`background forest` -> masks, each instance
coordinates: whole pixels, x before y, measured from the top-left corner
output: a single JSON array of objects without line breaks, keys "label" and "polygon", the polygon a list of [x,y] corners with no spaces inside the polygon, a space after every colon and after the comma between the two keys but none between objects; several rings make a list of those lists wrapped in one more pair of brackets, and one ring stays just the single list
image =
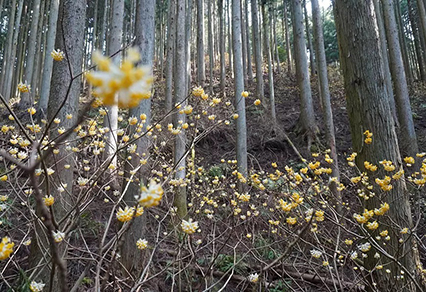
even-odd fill
[{"label": "background forest", "polygon": [[426,228],[424,186],[426,182],[426,65],[426,0],[255,0],[0,0],[0,291],[396,291],[426,291]]}]

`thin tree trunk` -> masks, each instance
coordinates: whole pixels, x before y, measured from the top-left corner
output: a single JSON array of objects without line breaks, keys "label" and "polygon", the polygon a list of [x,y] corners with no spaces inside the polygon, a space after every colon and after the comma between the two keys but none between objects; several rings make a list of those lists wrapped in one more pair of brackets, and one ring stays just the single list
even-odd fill
[{"label": "thin tree trunk", "polygon": [[[10,95],[10,88],[11,84],[9,84],[8,76],[13,73],[12,72],[14,64],[14,53],[17,47],[12,45],[17,43],[15,41],[8,41],[4,50],[4,56],[2,64],[2,70],[1,81],[0,83],[2,87],[1,91],[8,102]],[[23,0],[20,1],[18,11],[18,15],[16,15],[16,23],[15,20],[16,4],[16,0],[12,0],[12,8],[10,13],[9,24],[7,34],[7,39],[10,40],[12,39],[15,40],[15,35],[18,35],[19,28],[20,10],[22,13],[22,6]]]},{"label": "thin tree trunk", "polygon": [[247,72],[247,61],[246,56],[247,58],[246,36],[247,36],[245,31],[246,27],[245,24],[246,20],[244,18],[245,13],[244,12],[243,0],[240,0],[241,13],[240,17],[241,21],[242,39],[242,57],[243,67],[243,71],[244,83],[246,87],[248,79]]},{"label": "thin tree trunk", "polygon": [[203,87],[204,86],[205,76],[205,72],[204,49],[204,0],[197,0],[197,56],[197,81],[198,85]]},{"label": "thin tree trunk", "polygon": [[[336,177],[338,182],[340,180],[340,176],[338,164],[338,159],[336,147],[334,124],[333,115],[330,98],[329,83],[328,79],[326,58],[324,45],[323,28],[318,0],[311,0],[312,8],[313,31],[314,37],[314,43],[318,65],[318,75],[322,100],[322,105],[324,117],[324,124],[326,141],[327,145],[330,150],[330,156],[333,161],[331,165],[332,171],[332,177]],[[331,192],[336,200],[336,204],[339,214],[342,214],[342,199],[339,191],[338,191],[336,182],[332,182],[330,185]]]},{"label": "thin tree trunk", "polygon": [[386,34],[388,42],[389,54],[389,63],[395,91],[395,100],[400,127],[398,136],[400,149],[402,154],[405,155],[414,157],[418,151],[417,141],[409,98],[409,94],[408,90],[407,81],[404,70],[404,64],[402,58],[400,44],[398,37],[398,30],[394,12],[395,10],[392,0],[382,0],[385,24],[386,28]]},{"label": "thin tree trunk", "polygon": [[[177,0],[176,23],[176,36],[174,80],[175,94],[175,103],[181,103],[183,108],[187,105],[185,99],[187,93],[186,88],[187,77],[186,74],[186,56],[185,27],[185,21],[186,13],[185,0]],[[184,181],[186,176],[186,161],[185,157],[186,149],[186,134],[184,129],[181,129],[181,132],[175,136],[174,163],[176,171],[175,175],[175,179]],[[174,206],[177,207],[177,215],[181,218],[185,218],[187,214],[187,195],[185,186],[177,186],[174,201]],[[182,124],[179,122],[185,123],[186,118],[185,114],[176,113],[174,117],[174,127],[177,128]]]},{"label": "thin tree trunk", "polygon": [[267,56],[268,66],[268,70],[269,92],[269,96],[272,125],[273,129],[275,130],[277,126],[276,113],[275,106],[274,83],[272,63],[270,43],[269,34],[268,22],[268,18],[266,15],[265,3],[262,3],[261,7],[263,18],[263,28],[265,40],[265,44],[266,46],[265,48]]},{"label": "thin tree trunk", "polygon": [[59,0],[51,0],[49,15],[49,27],[46,38],[47,38],[46,50],[42,80],[39,104],[39,109],[45,116],[47,113],[47,109],[49,97],[50,89],[50,85],[52,73],[53,65],[53,59],[49,53],[53,51],[55,43],[55,37],[57,28],[57,24],[59,7]]},{"label": "thin tree trunk", "polygon": [[388,48],[386,38],[386,34],[381,11],[382,11],[381,6],[379,0],[373,0],[374,5],[376,14],[376,20],[378,28],[379,34],[381,53],[383,60],[382,65],[383,63],[383,69],[385,81],[385,86],[389,99],[390,106],[391,110],[394,120],[396,126],[399,126],[398,116],[397,115],[394,94],[392,81],[392,77],[390,73],[389,63],[388,56]]},{"label": "thin tree trunk", "polygon": [[227,10],[226,8],[227,16],[227,25],[228,31],[227,35],[228,39],[228,60],[230,73],[232,78],[234,78],[234,74],[233,63],[232,58],[233,60],[233,51],[232,42],[231,25],[232,27],[231,18],[231,6],[230,1],[232,0],[226,0],[227,2]]},{"label": "thin tree trunk", "polygon": [[214,53],[213,32],[213,26],[212,21],[213,23],[212,16],[212,1],[207,1],[208,13],[208,42],[209,62],[209,94],[213,94],[213,84],[214,78],[213,80],[214,60]]},{"label": "thin tree trunk", "polygon": [[[30,35],[28,41],[28,49],[26,59],[26,63],[23,78],[23,82],[30,84],[32,80],[32,76],[34,68],[34,64],[36,53],[37,44],[36,43],[38,27],[38,22],[40,10],[40,0],[34,0],[32,8],[32,18],[31,22]],[[25,93],[21,95],[21,100],[20,104],[25,108],[29,106],[33,102],[34,92],[32,89],[30,92]]]},{"label": "thin tree trunk", "polygon": [[168,23],[167,36],[167,48],[166,71],[166,83],[165,112],[169,113],[172,109],[173,99],[173,82],[174,54],[175,50],[176,20],[176,0],[170,0],[169,2],[168,15],[169,13]]},{"label": "thin tree trunk", "polygon": [[191,52],[192,22],[192,16],[193,0],[187,0],[186,21],[186,33],[185,37],[186,43],[186,65],[187,69],[186,71],[187,81],[187,85],[186,90],[188,93],[191,87],[192,80],[191,67],[191,61],[190,56]]},{"label": "thin tree trunk", "polygon": [[234,70],[235,82],[234,86],[235,92],[235,100],[236,112],[238,115],[238,119],[236,120],[237,134],[237,143],[236,147],[237,155],[237,164],[238,170],[246,179],[248,174],[247,165],[247,138],[245,104],[245,98],[241,95],[244,90],[244,84],[242,56],[241,22],[241,11],[240,0],[232,0],[232,28],[234,55]]},{"label": "thin tree trunk", "polygon": [[279,54],[277,38],[276,26],[277,18],[277,14],[276,16],[277,11],[276,7],[276,3],[272,3],[274,7],[271,6],[269,10],[270,10],[270,14],[272,15],[273,26],[272,24],[273,30],[273,44],[274,42],[273,49],[273,53],[275,53],[275,56],[277,64],[277,70],[278,74],[281,74],[281,67]]},{"label": "thin tree trunk", "polygon": [[245,8],[244,10],[245,14],[245,20],[246,18],[245,24],[246,30],[245,28],[246,35],[246,39],[247,45],[246,43],[247,51],[247,76],[249,83],[252,83],[253,79],[252,62],[251,50],[250,39],[249,19],[248,4],[249,0],[244,0]]},{"label": "thin tree trunk", "polygon": [[303,3],[304,16],[306,33],[307,43],[307,48],[309,52],[311,74],[314,75],[316,74],[316,69],[315,52],[312,44],[312,40],[310,27],[306,4],[306,0],[304,0]]},{"label": "thin tree trunk", "polygon": [[225,43],[224,22],[224,11],[223,0],[218,0],[218,4],[219,24],[219,36],[220,58],[220,91],[223,96],[225,92],[225,80],[226,76],[225,69],[226,71],[225,58]]},{"label": "thin tree trunk", "polygon": [[300,91],[301,105],[301,111],[299,119],[299,123],[300,131],[306,134],[308,139],[308,150],[310,150],[310,146],[315,136],[317,129],[314,112],[308,66],[307,62],[305,38],[304,35],[304,30],[302,9],[301,0],[295,0],[292,2],[293,10],[292,12],[293,16],[293,25],[294,47],[296,66],[296,73],[297,83]]},{"label": "thin tree trunk", "polygon": [[396,17],[393,18],[396,20],[397,32],[400,43],[400,51],[402,56],[403,64],[404,69],[405,67],[406,82],[410,83],[413,79],[412,72],[407,51],[407,46],[403,27],[402,22],[401,12],[399,2],[398,0],[391,0],[394,1],[394,7],[396,8],[393,13],[396,13]]},{"label": "thin tree trunk", "polygon": [[289,30],[288,21],[288,15],[287,4],[286,0],[283,0],[283,5],[284,9],[283,16],[284,29],[283,30],[285,35],[284,36],[286,47],[287,65],[287,69],[288,73],[291,73],[292,71],[292,56],[290,42]]},{"label": "thin tree trunk", "polygon": [[259,30],[260,30],[259,21],[259,16],[258,9],[257,0],[251,0],[252,18],[252,22],[253,44],[253,48],[255,60],[256,76],[256,93],[258,98],[260,98],[263,103],[265,102],[264,89],[263,72],[262,63],[262,59],[261,42]]}]

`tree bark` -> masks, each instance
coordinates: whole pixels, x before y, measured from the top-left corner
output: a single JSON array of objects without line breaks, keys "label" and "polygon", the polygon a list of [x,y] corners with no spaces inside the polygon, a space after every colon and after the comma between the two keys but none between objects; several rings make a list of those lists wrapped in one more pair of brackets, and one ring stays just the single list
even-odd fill
[{"label": "tree bark", "polygon": [[245,104],[245,98],[241,95],[244,90],[244,78],[243,74],[242,51],[241,28],[241,11],[240,0],[232,0],[232,30],[234,54],[234,71],[235,81],[234,88],[236,112],[238,115],[238,119],[236,120],[237,136],[237,144],[236,148],[237,154],[237,164],[238,170],[246,179],[248,174],[247,165],[247,138]]},{"label": "tree bark", "polygon": [[268,65],[268,70],[269,92],[269,98],[272,123],[272,126],[275,131],[277,125],[275,105],[274,84],[274,80],[273,73],[270,42],[268,23],[268,18],[266,14],[265,2],[263,2],[261,7],[263,18],[263,28],[265,40],[265,45],[266,45],[265,49],[267,57]]},{"label": "tree bark", "polygon": [[[183,109],[186,105],[186,101],[184,101],[187,94],[186,89],[187,76],[186,65],[185,21],[186,13],[185,0],[177,0],[176,23],[176,36],[175,59],[174,82],[175,93],[174,96],[175,98],[174,103],[181,103]],[[177,207],[177,215],[181,218],[185,218],[187,214],[187,197],[186,188],[184,182],[186,178],[186,134],[184,129],[181,129],[181,132],[175,136],[174,163],[176,171],[175,178],[183,183],[175,189],[174,206]],[[174,117],[174,127],[178,128],[181,124],[185,123],[186,118],[185,114],[176,113]]]},{"label": "tree bark", "polygon": [[[32,18],[31,22],[30,35],[28,41],[28,49],[26,59],[26,63],[23,78],[23,82],[30,84],[32,80],[32,76],[34,68],[34,63],[36,55],[36,50],[37,46],[36,45],[38,26],[38,22],[40,10],[40,0],[34,0],[32,8]],[[28,107],[33,101],[34,93],[32,89],[31,91],[23,94],[21,94],[21,100],[20,104],[24,107]]]},{"label": "tree bark", "polygon": [[310,65],[311,71],[311,75],[315,75],[316,73],[316,69],[315,52],[312,44],[312,40],[310,27],[308,15],[307,10],[306,0],[304,0],[303,3],[303,7],[305,24],[306,34],[307,44],[307,48],[309,52]]},{"label": "tree bark", "polygon": [[208,13],[208,44],[209,64],[209,93],[211,96],[214,92],[213,91],[213,86],[214,78],[213,80],[214,60],[214,49],[213,34],[213,30],[212,9],[212,1],[207,1]]},{"label": "tree bark", "polygon": [[39,103],[39,109],[43,115],[47,115],[47,109],[49,97],[49,92],[52,73],[53,65],[53,59],[50,54],[54,48],[55,42],[55,37],[57,28],[57,24],[59,7],[59,0],[51,0],[50,6],[49,17],[49,26],[46,38],[47,38],[46,49],[44,64],[44,68],[42,78],[42,82]]},{"label": "tree bark", "polygon": [[203,87],[204,85],[205,77],[205,73],[204,50],[204,1],[202,0],[197,0],[197,81],[198,85]]},{"label": "tree bark", "polygon": [[176,0],[169,0],[169,7],[168,12],[169,16],[168,20],[167,39],[167,48],[166,71],[166,78],[165,109],[166,113],[171,112],[173,105],[173,75],[174,61],[176,28]]},{"label": "tree bark", "polygon": [[[365,171],[364,160],[379,166],[379,162],[386,159],[392,161],[398,170],[401,166],[401,158],[399,152],[397,139],[384,82],[382,59],[378,39],[377,30],[371,28],[375,27],[375,17],[372,0],[359,1],[355,0],[335,0],[336,25],[339,43],[341,65],[343,72],[348,111],[354,152],[358,153],[356,163],[361,171]],[[415,241],[409,238],[409,233],[404,235],[399,232],[406,226],[410,231],[412,227],[412,220],[408,195],[404,178],[392,182],[393,189],[385,193],[377,188],[373,191],[377,194],[365,202],[365,208],[372,210],[377,207],[383,202],[388,202],[390,206],[387,216],[377,217],[380,226],[386,226],[391,235],[391,239],[385,245],[379,244],[394,260],[390,259],[382,253],[378,259],[373,256],[378,250],[374,237],[366,237],[372,246],[365,261],[365,269],[371,272],[370,289],[376,291],[415,291],[419,282],[415,283],[408,277],[398,280],[403,268],[417,279],[416,266],[417,262]],[[364,143],[364,133],[367,129],[373,133],[373,141],[370,145]],[[368,176],[372,179],[386,174],[382,171],[372,173],[368,171]],[[386,267],[390,272],[375,269],[377,263]]]},{"label": "tree bark", "polygon": [[294,47],[296,66],[296,75],[298,87],[300,92],[301,104],[301,111],[299,121],[300,131],[306,134],[308,139],[308,151],[313,140],[317,130],[313,105],[309,74],[306,52],[306,47],[304,34],[304,30],[302,9],[301,0],[295,0],[292,2],[293,10],[293,25]]},{"label": "tree bark", "polygon": [[395,17],[393,1],[391,0],[382,0],[386,30],[389,52],[389,63],[394,86],[395,99],[399,123],[400,127],[398,135],[399,138],[401,154],[405,156],[410,156],[414,157],[418,152],[417,139],[414,127],[407,83],[401,51],[397,25]]},{"label": "tree bark", "polygon": [[218,4],[219,24],[219,36],[220,58],[220,91],[223,96],[225,92],[225,80],[226,76],[225,69],[226,71],[225,64],[225,43],[224,22],[224,13],[223,0],[218,0]]},{"label": "tree bark", "polygon": [[291,73],[292,71],[292,57],[290,41],[289,33],[288,20],[288,15],[287,4],[286,0],[283,0],[283,5],[284,9],[283,14],[283,19],[284,29],[283,27],[285,43],[286,47],[287,65],[287,69],[288,73]]},{"label": "tree bark", "polygon": [[245,14],[245,19],[246,19],[245,23],[246,29],[245,28],[246,35],[246,39],[247,45],[246,43],[247,53],[247,75],[248,81],[250,84],[253,80],[252,61],[250,38],[249,19],[248,4],[249,0],[244,0],[245,8],[244,10]]},{"label": "tree bark", "polygon": [[[141,52],[141,64],[147,65],[153,67],[155,35],[155,0],[138,0],[136,13],[135,30],[135,44]],[[124,234],[122,250],[122,260],[123,264],[130,273],[135,276],[139,275],[145,265],[144,253],[137,249],[136,243],[138,239],[143,239],[146,232],[147,218],[145,213],[143,215],[135,218],[128,231]],[[135,153],[129,154],[131,158],[126,165],[126,174],[140,166],[140,160],[144,157],[148,157],[152,141],[147,134],[135,141],[137,148]],[[135,206],[135,201],[134,196],[139,194],[140,190],[140,183],[146,185],[149,177],[149,166],[139,168],[139,170],[134,176],[133,182],[130,182],[128,189],[124,197],[124,201],[130,206]],[[139,118],[141,114],[145,114],[146,119],[143,124],[142,133],[146,131],[151,122],[151,99],[144,99],[138,106],[130,110],[130,115]],[[130,127],[130,134],[134,139],[137,129],[137,125]]]},{"label": "tree bark", "polygon": [[[11,84],[9,84],[8,77],[13,69],[14,63],[14,52],[17,48],[12,46],[17,42],[12,41],[8,41],[4,50],[4,56],[2,64],[2,73],[1,80],[0,84],[2,85],[2,92],[7,101],[9,101],[10,95],[10,90]],[[20,12],[22,12],[22,6],[23,0],[21,0],[19,4],[18,13],[16,16],[16,22],[15,24],[16,4],[16,0],[12,0],[10,16],[8,21],[9,23],[7,34],[7,39],[10,40],[12,39],[15,40],[14,36],[19,30],[19,24],[18,20],[20,19]]]},{"label": "tree bark", "polygon": [[253,48],[255,60],[256,76],[256,93],[258,98],[260,98],[263,103],[265,102],[264,91],[263,70],[262,65],[262,61],[261,42],[259,30],[260,30],[259,21],[259,16],[258,9],[257,0],[251,0],[252,18],[252,22],[253,44]]}]

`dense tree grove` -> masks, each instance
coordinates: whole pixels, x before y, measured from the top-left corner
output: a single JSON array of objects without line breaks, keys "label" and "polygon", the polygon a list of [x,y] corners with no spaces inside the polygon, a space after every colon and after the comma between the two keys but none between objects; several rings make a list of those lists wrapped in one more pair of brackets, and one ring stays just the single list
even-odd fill
[{"label": "dense tree grove", "polygon": [[0,0],[0,291],[410,291],[426,291],[426,206],[423,194],[426,177],[426,77],[426,0],[213,0]]}]

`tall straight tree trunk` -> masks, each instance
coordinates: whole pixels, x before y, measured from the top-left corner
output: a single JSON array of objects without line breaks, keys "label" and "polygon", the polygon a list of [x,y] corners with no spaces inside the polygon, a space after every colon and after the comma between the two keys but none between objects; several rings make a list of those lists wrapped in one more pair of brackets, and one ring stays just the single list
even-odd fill
[{"label": "tall straight tree trunk", "polygon": [[166,87],[165,108],[166,112],[171,112],[173,105],[173,79],[174,57],[175,40],[176,32],[176,0],[170,0],[169,3],[168,12],[169,16],[168,18],[167,41],[167,48],[166,71]]},{"label": "tall straight tree trunk", "polygon": [[225,92],[226,65],[225,64],[225,43],[224,22],[224,13],[223,0],[218,0],[218,4],[219,24],[219,36],[220,58],[220,91],[223,96]]},{"label": "tall straight tree trunk", "polygon": [[[356,0],[335,0],[336,25],[339,44],[341,65],[343,72],[348,112],[352,137],[353,151],[357,153],[356,163],[361,171],[366,171],[364,164],[365,160],[377,166],[381,160],[391,160],[398,170],[401,166],[401,157],[399,153],[397,137],[389,105],[387,93],[384,83],[383,68],[377,31],[370,28],[375,27],[375,14],[373,10],[373,4],[371,0],[360,1]],[[419,281],[415,284],[410,277],[399,278],[401,271],[408,272],[417,280],[418,276],[416,267],[418,262],[414,237],[410,234],[400,234],[401,229],[405,227],[409,230],[413,227],[408,195],[405,184],[405,179],[392,180],[393,189],[385,193],[376,187],[374,191],[376,195],[365,202],[365,208],[369,210],[379,207],[381,202],[389,202],[390,209],[385,216],[377,217],[378,223],[389,231],[390,239],[384,246],[371,237],[366,236],[362,243],[369,242],[372,246],[364,263],[364,268],[369,271],[370,286],[366,290],[375,291],[422,291],[423,287],[419,287]],[[371,144],[364,143],[366,129],[373,133],[373,139]],[[367,171],[368,176],[373,180],[377,177],[382,177],[386,174],[382,171],[375,173]],[[384,266],[387,270],[379,270],[375,268],[379,264]],[[373,256],[378,251],[380,258]],[[380,250],[385,250],[387,255],[383,254]]]},{"label": "tall straight tree trunk", "polygon": [[379,0],[373,0],[374,5],[376,14],[376,20],[379,33],[379,37],[380,43],[381,53],[383,60],[382,65],[383,63],[383,69],[385,81],[385,86],[389,99],[390,106],[394,121],[397,126],[399,126],[398,116],[397,115],[393,89],[392,78],[389,67],[390,65],[388,58],[388,47],[386,39],[386,34],[382,15],[382,11],[381,6]]},{"label": "tall straight tree trunk", "polygon": [[315,118],[310,82],[307,58],[306,53],[306,46],[304,34],[304,30],[302,8],[301,0],[294,0],[292,3],[294,45],[295,58],[296,64],[296,73],[297,83],[300,91],[301,107],[301,111],[299,119],[299,125],[301,133],[305,133],[308,139],[308,150],[310,150],[310,145],[314,138],[317,128]]},{"label": "tall straight tree trunk", "polygon": [[40,94],[39,105],[39,109],[45,116],[47,113],[47,109],[49,97],[50,89],[50,83],[52,74],[53,64],[53,59],[50,54],[54,49],[56,32],[57,28],[57,24],[59,7],[59,0],[50,0],[49,22],[49,26],[46,38],[47,38],[46,49],[44,64],[44,68],[42,76],[42,82]]},{"label": "tall straight tree trunk", "polygon": [[259,14],[258,9],[257,0],[251,0],[252,18],[252,22],[253,44],[253,48],[255,60],[256,76],[256,91],[257,97],[261,99],[263,103],[265,102],[264,91],[263,71],[262,64],[262,57],[261,44],[259,18]]},{"label": "tall straight tree trunk", "polygon": [[213,95],[213,83],[214,57],[214,47],[213,36],[213,32],[212,5],[212,1],[207,1],[208,13],[208,43],[209,63],[209,94]]},{"label": "tall straight tree trunk", "polygon": [[191,67],[191,61],[190,56],[191,52],[191,48],[192,26],[192,16],[193,0],[185,0],[187,1],[186,18],[186,26],[185,24],[186,30],[185,36],[186,44],[186,72],[187,80],[186,84],[187,84],[186,90],[188,93],[191,87],[192,80]]},{"label": "tall straight tree trunk", "polygon": [[263,28],[265,40],[265,46],[266,44],[265,50],[267,55],[268,67],[269,94],[269,96],[271,116],[273,128],[275,131],[277,124],[276,117],[275,102],[274,87],[274,83],[272,63],[271,53],[270,42],[268,23],[268,18],[266,14],[265,2],[263,2],[261,6],[262,13],[263,17]]},{"label": "tall straight tree trunk", "polygon": [[[153,67],[155,35],[155,0],[138,0],[137,5],[135,27],[135,44],[141,52],[141,64],[147,65]],[[137,239],[143,239],[146,232],[147,222],[146,214],[135,218],[133,223],[125,234],[123,239],[124,243],[123,245],[122,260],[124,266],[133,276],[138,276],[146,264],[143,254],[137,249],[136,245]],[[126,174],[129,175],[130,171],[135,170],[140,164],[140,160],[144,154],[148,155],[151,144],[151,140],[147,134],[135,141],[137,148],[135,153],[129,154],[132,158],[126,165]],[[134,196],[140,193],[140,188],[139,183],[146,185],[149,174],[149,167],[142,167],[135,173],[133,181],[129,185],[128,189],[124,197],[125,202],[129,205],[134,205]],[[138,118],[143,114],[147,117],[143,125],[142,132],[145,132],[151,121],[151,99],[144,99],[137,107],[130,109],[130,116],[134,116]],[[137,125],[130,127],[132,138],[136,138],[137,131]],[[140,124],[143,121],[139,120]]]},{"label": "tall straight tree trunk", "polygon": [[[36,45],[38,27],[38,23],[40,8],[40,0],[34,0],[32,8],[32,18],[31,22],[30,35],[28,41],[28,48],[24,73],[23,78],[23,82],[30,84],[32,80],[32,76],[34,68],[34,62],[36,57],[36,53],[37,43]],[[34,94],[33,89],[32,91],[25,93],[21,95],[21,100],[20,104],[24,107],[28,107],[33,101]]]},{"label": "tall straight tree trunk", "polygon": [[413,79],[412,72],[410,65],[409,58],[407,50],[407,45],[405,36],[404,32],[404,28],[402,22],[401,12],[400,5],[398,0],[391,0],[394,1],[394,7],[396,8],[393,13],[396,13],[396,17],[394,17],[394,18],[396,22],[398,37],[400,42],[400,52],[402,56],[403,64],[404,65],[407,82],[411,83]]},{"label": "tall straight tree trunk", "polygon": [[42,39],[44,34],[43,31],[43,24],[47,18],[44,15],[45,6],[48,6],[49,2],[45,2],[41,4],[40,11],[39,13],[41,17],[39,17],[38,24],[36,43],[36,50],[37,54],[35,56],[34,64],[33,68],[32,79],[30,83],[32,85],[33,93],[34,97],[39,95],[40,89],[39,87],[42,68],[42,59],[45,53],[45,46],[43,46],[44,39]]},{"label": "tall straight tree trunk", "polygon": [[[174,103],[182,103],[182,107],[185,107],[186,103],[185,98],[187,94],[186,89],[187,76],[186,75],[186,56],[185,27],[185,21],[186,13],[185,0],[177,0],[176,23],[176,36],[175,59],[174,78],[175,98]],[[184,181],[186,177],[186,134],[184,129],[181,129],[181,132],[175,136],[174,153],[174,163],[176,171],[175,175],[175,179],[182,181]],[[187,214],[187,198],[186,187],[181,185],[176,188],[174,200],[174,206],[177,207],[177,213],[180,218],[185,218]],[[178,128],[181,124],[185,123],[186,118],[185,114],[176,113],[174,117],[174,127]]]},{"label": "tall straight tree trunk", "polygon": [[[12,45],[16,42],[10,41],[12,38],[14,41],[14,36],[19,30],[19,22],[17,21],[15,24],[16,4],[16,0],[12,0],[11,9],[7,34],[7,38],[9,41],[6,43],[6,47],[4,49],[4,56],[2,64],[2,68],[1,81],[0,83],[2,87],[1,91],[8,102],[10,95],[10,88],[11,84],[9,84],[8,77],[9,73],[12,74],[14,63],[14,56],[12,59],[13,52],[17,49]],[[23,0],[21,0],[19,4],[21,13],[22,11],[22,6]],[[18,9],[18,14],[16,17],[17,20],[20,18],[20,13]],[[18,23],[18,27],[16,26]]]},{"label": "tall straight tree trunk", "polygon": [[244,0],[245,8],[244,10],[245,14],[245,24],[246,30],[245,28],[246,35],[246,39],[247,45],[246,43],[247,53],[247,75],[248,81],[250,84],[253,80],[252,61],[250,38],[249,19],[248,4],[249,0]]},{"label": "tall straight tree trunk", "polygon": [[283,22],[284,26],[283,31],[284,31],[284,35],[283,39],[285,39],[286,50],[287,62],[287,69],[288,73],[292,73],[292,55],[290,41],[289,31],[288,20],[288,16],[287,1],[283,0],[283,5],[284,9],[283,14]]},{"label": "tall straight tree trunk", "polygon": [[[337,181],[340,181],[340,176],[338,164],[338,159],[336,147],[333,116],[330,98],[329,84],[328,79],[326,58],[324,45],[323,28],[318,0],[311,0],[312,10],[313,29],[314,39],[314,43],[318,65],[318,75],[322,100],[322,105],[324,117],[324,124],[326,140],[327,145],[330,150],[330,156],[333,161],[331,165],[332,171],[332,176],[337,178]],[[337,202],[336,205],[340,215],[342,210],[341,203],[342,205],[340,193],[337,188],[337,183],[332,182],[330,188]]]},{"label": "tall straight tree trunk", "polygon": [[246,179],[248,174],[247,165],[247,134],[246,123],[245,102],[245,98],[241,96],[244,89],[244,84],[242,56],[241,21],[241,9],[240,0],[232,0],[232,28],[234,55],[234,73],[235,79],[234,88],[236,112],[239,115],[236,121],[237,135],[237,143],[236,147],[237,155],[237,164],[238,170]]},{"label": "tall straight tree trunk", "polygon": [[205,72],[204,49],[204,0],[197,0],[197,82],[199,86],[204,86],[205,76]]},{"label": "tall straight tree trunk", "polygon": [[272,25],[273,35],[273,49],[272,51],[275,56],[277,64],[277,70],[278,74],[281,74],[281,67],[279,54],[277,38],[276,26],[277,18],[277,14],[276,3],[273,3],[272,6],[271,5],[269,9],[271,16],[272,14],[271,18],[273,23]]},{"label": "tall straight tree trunk", "polygon": [[227,25],[228,31],[227,29],[228,47],[228,60],[230,73],[232,78],[234,78],[233,59],[232,37],[231,30],[232,23],[231,22],[231,3],[230,5],[231,0],[226,0],[227,4],[226,7],[227,5],[226,13],[227,11]]},{"label": "tall straight tree trunk", "polygon": [[245,28],[246,30],[245,24],[246,20],[244,18],[245,13],[244,12],[243,0],[240,0],[240,7],[242,8],[241,13],[240,19],[241,19],[242,40],[242,52],[243,70],[243,74],[245,85],[247,84],[247,78],[248,80],[247,73],[247,66],[246,68],[247,60],[246,58],[247,56],[246,37],[246,35]]},{"label": "tall straight tree trunk", "polygon": [[410,103],[406,75],[405,77],[404,66],[401,53],[400,42],[398,38],[398,30],[395,17],[393,1],[391,0],[382,0],[387,40],[388,41],[390,68],[394,86],[395,100],[400,128],[398,134],[401,154],[414,157],[418,153],[417,138],[416,136]]},{"label": "tall straight tree trunk", "polygon": [[[111,23],[110,31],[108,35],[109,37],[107,44],[107,55],[110,56],[116,53],[121,49],[122,43],[123,27],[124,5],[124,0],[112,0],[111,15],[110,23]],[[118,119],[118,105],[113,105],[108,108],[108,114],[104,118],[104,126],[110,129],[106,134],[106,142],[104,155],[106,160],[112,158],[111,163],[115,168],[117,165],[117,158],[116,153],[118,145],[117,137]],[[118,65],[121,61],[121,53],[117,53],[113,58],[112,61]],[[118,185],[114,186],[118,188]]]},{"label": "tall straight tree trunk", "polygon": [[316,69],[315,52],[312,44],[312,40],[310,27],[308,14],[307,11],[307,7],[306,0],[304,0],[303,3],[304,16],[306,33],[307,44],[307,48],[309,52],[311,74],[314,75],[316,74]]}]

